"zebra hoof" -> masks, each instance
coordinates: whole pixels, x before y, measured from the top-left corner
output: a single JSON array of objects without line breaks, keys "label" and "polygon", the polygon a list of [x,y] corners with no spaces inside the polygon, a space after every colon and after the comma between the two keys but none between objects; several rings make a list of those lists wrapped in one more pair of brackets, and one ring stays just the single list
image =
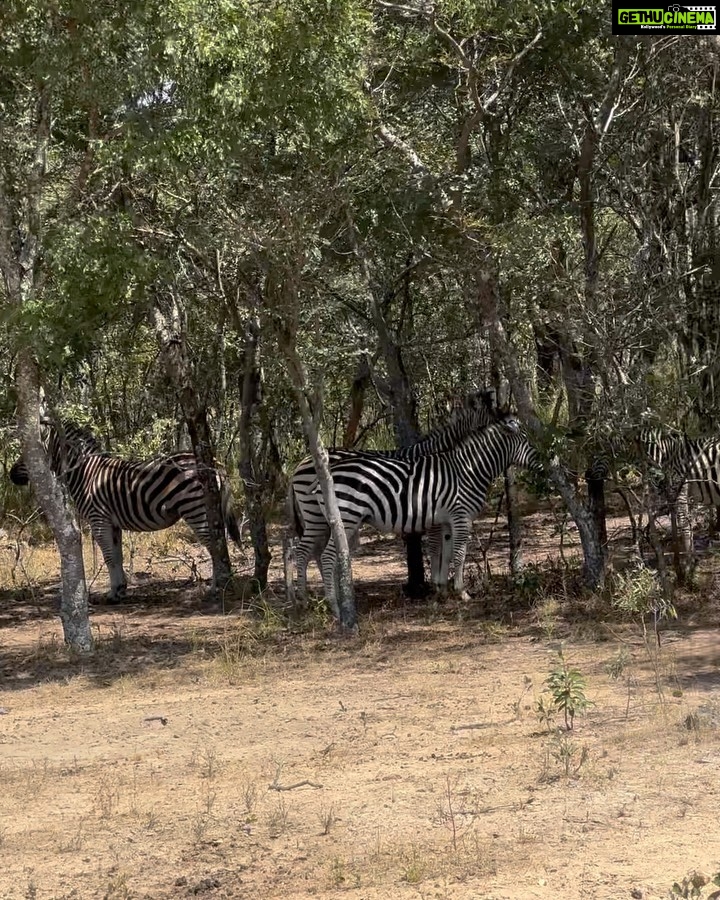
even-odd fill
[{"label": "zebra hoof", "polygon": [[403,585],[403,595],[410,599],[417,600],[426,599],[432,592],[431,586],[426,582],[421,582],[412,583],[408,582]]}]

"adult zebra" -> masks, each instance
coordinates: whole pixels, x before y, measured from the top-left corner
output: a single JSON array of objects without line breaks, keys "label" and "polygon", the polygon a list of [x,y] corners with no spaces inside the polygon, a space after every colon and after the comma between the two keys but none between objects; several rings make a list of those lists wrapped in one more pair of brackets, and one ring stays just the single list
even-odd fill
[{"label": "adult zebra", "polygon": [[690,497],[707,506],[720,506],[720,438],[712,437],[690,438],[683,432],[648,427],[641,429],[637,439],[643,455],[658,472],[659,479],[673,496],[681,486],[687,485]]},{"label": "adult zebra", "polygon": [[[331,466],[347,458],[390,459],[401,459],[412,460],[429,454],[449,450],[470,433],[498,421],[514,421],[511,416],[495,407],[495,391],[482,390],[469,395],[462,404],[454,409],[447,425],[439,427],[418,442],[406,448],[384,451],[330,450],[329,457]],[[289,517],[298,540],[295,550],[297,574],[297,595],[300,600],[305,600],[307,593],[307,570],[311,554],[320,565],[320,557],[330,538],[330,531],[320,501],[320,495],[315,490],[317,480],[313,460],[308,457],[297,466],[291,477],[288,495],[288,505]]]},{"label": "adult zebra", "polygon": [[[52,470],[65,484],[80,517],[88,522],[93,536],[100,548],[110,576],[110,602],[118,602],[126,592],[127,578],[123,568],[122,530],[145,532],[166,529],[183,518],[204,546],[209,549],[209,531],[203,491],[194,454],[182,452],[138,462],[130,461],[104,452],[90,430],[65,419],[57,429],[53,424],[44,425],[44,436]],[[223,518],[228,537],[240,545],[240,529],[233,508],[232,497],[222,474],[217,469],[215,473],[221,497]],[[19,485],[28,485],[29,475],[21,457],[11,468],[10,480]]]},{"label": "adult zebra", "polygon": [[656,428],[641,428],[637,438],[641,453],[654,470],[651,475],[664,494],[684,546],[684,552],[691,558],[694,554],[692,543],[692,526],[688,501],[693,500],[709,507],[720,508],[720,438],[711,436],[692,439],[682,432]]},{"label": "adult zebra", "polygon": [[[512,465],[540,468],[539,456],[516,425],[497,423],[470,434],[451,450],[408,460],[387,457],[348,455],[334,460],[332,467],[333,482],[344,526],[349,537],[353,536],[363,523],[368,523],[383,531],[400,534],[429,530],[433,584],[440,590],[447,586],[450,554],[453,558],[455,590],[466,600],[463,574],[471,523],[483,509],[488,489],[494,479]],[[340,617],[335,591],[335,547],[332,537],[322,553],[321,568],[327,600],[334,614]],[[441,552],[441,543],[450,542],[451,554]],[[318,495],[319,505],[323,506],[322,496]],[[311,490],[318,491],[317,483]]]}]

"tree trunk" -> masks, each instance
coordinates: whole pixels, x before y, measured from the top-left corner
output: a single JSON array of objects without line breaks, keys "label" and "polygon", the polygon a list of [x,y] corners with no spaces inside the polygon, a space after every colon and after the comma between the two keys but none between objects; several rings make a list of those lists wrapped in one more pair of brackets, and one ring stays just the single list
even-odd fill
[{"label": "tree trunk", "polygon": [[203,489],[208,521],[209,541],[208,549],[211,556],[213,572],[213,589],[222,591],[232,578],[232,572],[225,533],[220,492],[217,483],[212,439],[207,419],[207,411],[196,390],[194,376],[186,345],[186,323],[183,308],[174,292],[170,299],[169,311],[163,311],[157,302],[153,310],[156,333],[168,375],[175,388],[182,409],[196,461],[198,477]]},{"label": "tree trunk", "polygon": [[606,517],[606,508],[604,484],[604,478],[585,477],[588,491],[588,507],[595,521],[601,545],[606,549],[608,541]]},{"label": "tree trunk", "polygon": [[[504,472],[504,488],[507,512],[509,547],[509,567],[512,578],[518,577],[524,567],[523,550],[523,535],[521,519],[518,509],[518,498],[514,472],[510,468]],[[495,391],[497,408],[509,408],[511,387],[499,368],[499,358],[493,340],[490,340],[490,354],[491,382]]]},{"label": "tree trunk", "polygon": [[81,534],[62,487],[51,471],[48,459],[40,439],[39,388],[38,368],[28,349],[22,348],[18,354],[16,379],[18,394],[18,423],[23,457],[36,496],[53,532],[59,550],[61,567],[61,591],[60,612],[65,642],[79,653],[91,653],[94,644],[89,621],[88,592],[85,576]]},{"label": "tree trunk", "polygon": [[[494,278],[488,273],[480,269],[477,274],[477,312],[488,328],[489,332],[513,391],[521,417],[531,435],[541,442],[543,434],[543,426],[534,411],[526,380],[521,373],[516,354],[508,339],[498,311]],[[606,561],[595,519],[577,494],[559,460],[550,459],[549,468],[550,478],[556,486],[577,526],[584,555],[583,578],[586,585],[592,589],[600,588],[604,582]]]},{"label": "tree trunk", "polygon": [[509,469],[504,474],[504,481],[507,511],[509,542],[509,566],[513,579],[520,575],[524,567],[523,548],[523,533],[521,520],[518,510],[517,488],[514,473]]},{"label": "tree trunk", "polygon": [[260,330],[258,318],[253,315],[246,319],[245,330],[244,364],[242,386],[241,411],[238,436],[239,442],[239,470],[244,483],[246,510],[254,553],[254,578],[260,590],[264,590],[267,585],[267,578],[271,557],[268,540],[265,510],[265,488],[260,456],[255,445],[255,434],[258,429],[252,425],[256,412],[261,403],[261,374],[259,362],[259,340]]},{"label": "tree trunk", "polygon": [[353,631],[357,629],[357,621],[349,546],[334,490],[328,455],[320,437],[307,391],[307,379],[304,366],[297,352],[294,333],[288,325],[274,321],[276,337],[287,363],[291,383],[298,402],[305,431],[323,499],[325,511],[336,552],[336,589],[337,607],[333,609],[342,629]]},{"label": "tree trunk", "polygon": [[[373,276],[366,252],[352,218],[348,212],[348,228],[350,241],[368,289],[372,318],[378,334],[380,348],[387,370],[387,380],[384,384],[384,391],[392,411],[397,448],[404,448],[416,442],[420,435],[417,417],[417,406],[404,365],[401,349],[392,334],[382,309],[383,291],[382,287]],[[404,535],[408,572],[408,582],[403,588],[409,597],[419,599],[428,595],[429,589],[425,576],[421,534]]]},{"label": "tree trunk", "polygon": [[[27,345],[26,335],[20,335],[22,344],[17,354],[16,381],[18,396],[18,425],[23,455],[34,489],[57,543],[61,562],[61,591],[60,612],[66,644],[81,653],[90,653],[94,647],[88,612],[88,594],[83,562],[81,536],[75,517],[68,506],[64,492],[52,472],[40,439],[39,422],[39,368]],[[41,258],[43,221],[41,213],[50,133],[51,111],[51,80],[46,80],[39,88],[33,126],[34,134],[28,142],[26,159],[28,164],[21,197],[11,195],[0,177],[0,270],[4,283],[4,294],[17,313],[36,297],[36,281]]]},{"label": "tree trunk", "polygon": [[342,444],[343,448],[350,449],[354,446],[362,416],[364,406],[365,392],[371,380],[370,366],[367,357],[363,354],[358,363],[358,368],[351,387],[350,398],[350,410]]}]

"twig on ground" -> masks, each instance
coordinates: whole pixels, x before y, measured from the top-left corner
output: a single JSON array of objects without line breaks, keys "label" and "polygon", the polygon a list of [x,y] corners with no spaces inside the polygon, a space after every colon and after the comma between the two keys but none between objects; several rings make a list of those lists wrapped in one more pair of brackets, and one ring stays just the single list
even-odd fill
[{"label": "twig on ground", "polygon": [[269,790],[282,791],[290,791],[303,786],[308,786],[320,789],[324,786],[323,785],[307,780],[303,780],[294,784],[285,786],[274,782],[269,785]]}]

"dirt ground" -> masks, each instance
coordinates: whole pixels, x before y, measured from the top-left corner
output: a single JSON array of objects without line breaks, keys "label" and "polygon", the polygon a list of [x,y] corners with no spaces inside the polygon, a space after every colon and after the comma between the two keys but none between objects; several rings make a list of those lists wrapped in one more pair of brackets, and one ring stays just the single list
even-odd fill
[{"label": "dirt ground", "polygon": [[[208,573],[202,554],[171,531],[134,543],[135,583],[125,605],[92,609],[99,650],[91,661],[72,660],[64,649],[52,598],[56,592],[57,560],[51,547],[18,547],[7,539],[0,548],[0,824],[0,900],[62,900],[201,897],[215,898],[475,898],[515,900],[526,898],[666,898],[673,883],[696,870],[712,875],[720,871],[720,663],[717,559],[707,556],[696,593],[685,597],[658,650],[598,599],[580,594],[560,557],[553,517],[539,512],[527,524],[529,550],[537,561],[522,590],[508,591],[501,541],[487,554],[492,575],[481,581],[481,562],[469,573],[474,599],[470,605],[403,602],[403,563],[396,543],[372,535],[366,538],[354,568],[362,620],[358,637],[337,639],[318,610],[290,626],[268,605],[250,612],[237,605],[228,616],[202,613],[203,586],[187,576]],[[535,708],[562,645],[567,661],[583,673],[591,705],[569,732],[539,718]],[[92,586],[97,599],[106,584],[102,572]],[[572,534],[564,547],[571,565]]]}]

